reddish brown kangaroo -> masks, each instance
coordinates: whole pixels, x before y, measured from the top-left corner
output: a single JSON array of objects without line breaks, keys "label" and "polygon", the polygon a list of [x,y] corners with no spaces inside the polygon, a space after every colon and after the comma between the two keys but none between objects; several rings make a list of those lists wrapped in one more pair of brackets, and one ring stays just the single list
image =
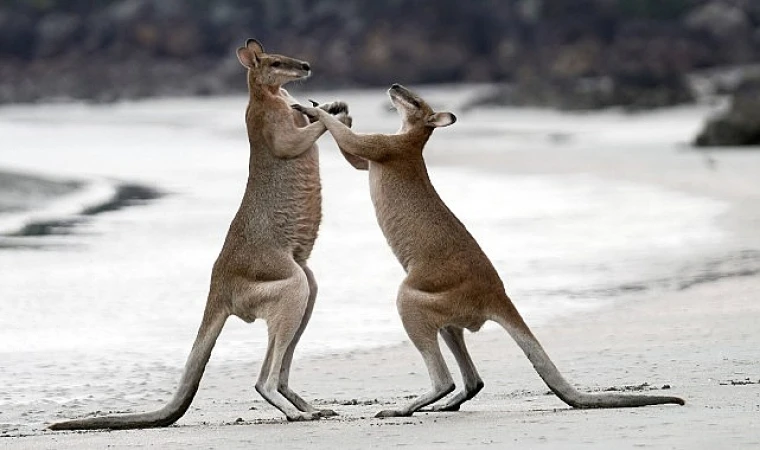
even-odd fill
[{"label": "reddish brown kangaroo", "polygon": [[[306,117],[290,108],[295,102],[281,86],[290,81],[307,78],[311,69],[307,62],[280,55],[266,53],[258,41],[250,39],[237,52],[238,59],[248,70],[249,103],[245,114],[250,146],[249,177],[241,205],[231,224],[222,249],[212,269],[210,289],[203,318],[176,393],[169,403],[160,410],[146,413],[88,418],[55,423],[49,427],[54,430],[147,428],[167,426],[177,421],[188,409],[196,393],[205,368],[217,339],[228,317],[234,315],[249,323],[260,317],[267,322],[269,339],[265,358],[255,387],[262,397],[285,414],[289,421],[309,420],[336,414],[330,410],[317,411],[288,387],[288,377],[295,347],[310,318],[317,294],[317,283],[306,263],[316,239],[321,217],[321,189],[316,141],[327,129],[321,122],[308,123]],[[322,108],[338,115],[341,121],[350,124],[346,103],[336,102]]]},{"label": "reddish brown kangaroo", "polygon": [[464,389],[433,410],[452,411],[481,391],[483,383],[467,350],[463,336],[463,328],[477,332],[488,319],[499,323],[515,340],[546,384],[562,400],[575,408],[610,408],[672,403],[683,405],[685,401],[676,397],[604,393],[592,394],[579,392],[562,377],[507,295],[503,284],[495,269],[476,241],[440,198],[429,180],[422,150],[435,128],[453,124],[457,118],[449,112],[435,112],[421,97],[395,83],[389,90],[390,99],[402,118],[401,130],[395,134],[357,134],[324,111],[293,105],[296,109],[324,123],[342,150],[366,160],[369,173],[370,191],[378,222],[391,248],[407,274],[399,289],[397,307],[407,334],[422,355],[432,382],[432,389],[400,409],[381,411],[376,417],[409,416],[424,406],[434,403],[454,390],[455,386],[438,344],[438,332],[455,356],[465,384]]}]

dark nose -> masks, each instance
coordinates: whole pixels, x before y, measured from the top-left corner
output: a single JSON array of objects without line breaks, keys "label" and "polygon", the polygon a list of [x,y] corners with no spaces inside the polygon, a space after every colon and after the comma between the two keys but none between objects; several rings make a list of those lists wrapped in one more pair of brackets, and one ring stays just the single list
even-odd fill
[{"label": "dark nose", "polygon": [[391,89],[399,89],[401,87],[398,83],[394,83],[391,87]]},{"label": "dark nose", "polygon": [[301,64],[301,68],[305,71],[310,71],[310,64],[305,62]]}]

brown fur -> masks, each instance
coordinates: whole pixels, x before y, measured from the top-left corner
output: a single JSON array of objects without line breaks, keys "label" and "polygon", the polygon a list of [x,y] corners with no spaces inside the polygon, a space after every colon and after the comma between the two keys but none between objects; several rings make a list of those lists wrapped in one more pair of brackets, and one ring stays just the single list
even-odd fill
[{"label": "brown fur", "polygon": [[[175,396],[163,409],[149,413],[99,417],[62,422],[51,425],[50,429],[118,429],[168,426],[178,420],[190,406],[215,343],[227,318],[234,314],[249,323],[259,318],[267,321],[269,336],[268,347],[256,388],[265,399],[284,413],[288,420],[310,420],[335,413],[316,410],[288,387],[288,378],[294,349],[311,315],[317,292],[317,285],[306,263],[315,242],[321,218],[321,189],[316,141],[325,131],[325,126],[319,122],[308,123],[304,115],[290,109],[295,102],[281,86],[286,82],[307,77],[311,73],[308,63],[284,56],[265,53],[260,43],[251,39],[237,51],[240,61],[248,70],[249,103],[245,114],[250,146],[249,177],[241,205],[231,224],[222,249],[213,267],[209,293],[203,319]],[[346,104],[337,102],[322,108],[338,113],[341,122],[350,124]]]},{"label": "brown fur", "polygon": [[489,319],[503,326],[516,341],[550,389],[571,406],[581,408],[625,407],[669,403],[684,404],[678,397],[627,395],[610,393],[592,394],[581,393],[566,382],[523,320],[507,295],[498,273],[473,237],[439,197],[429,179],[422,151],[434,128],[451,125],[456,119],[451,113],[434,111],[423,99],[400,85],[394,85],[389,91],[392,102],[402,116],[402,130],[392,135],[355,133],[324,112],[313,108],[293,107],[324,123],[342,150],[368,161],[370,191],[379,224],[391,248],[407,274],[399,289],[397,307],[407,334],[422,355],[432,381],[432,389],[401,409],[382,411],[377,417],[407,416],[425,406],[435,402],[454,390],[454,383],[440,350],[437,339],[438,332],[454,354],[463,376],[465,387],[446,402],[433,410],[458,410],[461,404],[475,396],[484,387],[465,345],[463,329],[477,331]]}]

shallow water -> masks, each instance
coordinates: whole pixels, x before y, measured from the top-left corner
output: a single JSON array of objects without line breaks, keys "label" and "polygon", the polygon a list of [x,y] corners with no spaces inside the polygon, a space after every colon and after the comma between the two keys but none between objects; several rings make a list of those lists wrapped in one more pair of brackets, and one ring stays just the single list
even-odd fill
[{"label": "shallow water", "polygon": [[[0,134],[4,136],[0,167],[32,172],[63,179],[83,180],[85,188],[54,201],[39,202],[29,211],[0,215],[0,233],[9,233],[30,221],[70,217],[85,207],[109,200],[121,181],[153,186],[167,195],[155,201],[86,218],[68,234],[0,239],[0,404],[76,401],[93,393],[92,385],[142,378],[126,395],[152,393],[148,376],[177,378],[195,334],[204,304],[211,267],[245,187],[248,154],[243,119],[246,98],[209,99],[159,100],[104,106],[62,105],[6,107],[0,111]],[[719,201],[641,184],[604,179],[591,174],[506,176],[494,172],[432,165],[429,173],[441,196],[477,238],[494,263],[528,322],[533,325],[560,315],[591,309],[615,300],[622,293],[653,288],[678,288],[670,281],[726,245],[724,233],[715,222],[728,206]],[[297,352],[302,355],[339,352],[393,344],[406,340],[395,310],[395,292],[403,274],[375,223],[365,173],[352,170],[338,154],[330,138],[320,140],[324,191],[324,220],[311,263],[321,287],[317,307]],[[516,142],[538,146],[555,145],[566,136],[599,148],[624,136],[627,143],[672,150],[676,131],[691,127],[699,118],[675,112],[663,134],[641,136],[626,131],[646,124],[630,124],[615,114],[597,116],[601,131],[576,116],[494,110],[469,123],[465,114],[455,126],[437,131],[429,145],[437,153],[464,142],[473,147],[507,151]],[[261,361],[266,340],[263,324],[247,325],[232,317],[224,331],[213,358],[226,361]],[[319,93],[320,101],[339,96],[350,103],[358,131],[389,131],[397,129],[398,119],[387,111],[383,92]],[[436,107],[455,107],[469,92],[449,89],[428,91]],[[520,124],[520,133],[505,129],[503,123]],[[107,388],[95,394],[108,398]]]}]

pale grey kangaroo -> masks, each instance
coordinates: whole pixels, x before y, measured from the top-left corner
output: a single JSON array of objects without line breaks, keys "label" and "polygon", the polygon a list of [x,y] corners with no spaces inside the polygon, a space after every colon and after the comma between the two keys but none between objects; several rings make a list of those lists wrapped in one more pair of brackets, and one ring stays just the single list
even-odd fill
[{"label": "pale grey kangaroo", "polygon": [[432,389],[400,409],[381,411],[377,417],[408,416],[423,407],[439,400],[454,390],[455,386],[438,344],[437,337],[439,333],[453,353],[461,371],[465,387],[448,401],[434,410],[449,411],[458,410],[461,404],[475,396],[483,388],[483,383],[467,350],[463,336],[463,328],[477,332],[487,319],[497,322],[512,336],[546,384],[562,400],[575,408],[612,408],[671,403],[684,405],[684,401],[678,397],[634,395],[607,393],[592,394],[579,392],[564,379],[512,303],[497,272],[476,241],[440,198],[429,180],[422,150],[435,128],[449,126],[457,120],[450,112],[435,112],[422,98],[396,83],[389,90],[390,99],[402,118],[401,129],[395,134],[357,134],[324,111],[297,105],[293,107],[324,123],[342,150],[365,160],[363,167],[369,170],[370,191],[378,222],[391,248],[407,274],[399,289],[397,307],[407,334],[424,359],[432,382]]}]

